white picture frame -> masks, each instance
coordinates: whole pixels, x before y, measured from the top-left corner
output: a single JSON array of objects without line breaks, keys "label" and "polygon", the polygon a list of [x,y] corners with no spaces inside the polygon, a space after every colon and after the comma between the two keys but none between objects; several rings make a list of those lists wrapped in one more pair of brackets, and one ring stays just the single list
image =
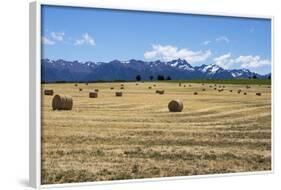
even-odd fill
[{"label": "white picture frame", "polygon": [[30,69],[29,67],[30,77],[29,81],[30,87],[30,95],[29,99],[30,105],[30,116],[29,121],[30,125],[29,130],[29,175],[30,185],[35,188],[65,187],[70,186],[91,185],[110,184],[127,183],[168,180],[183,180],[197,178],[231,176],[242,175],[265,174],[274,173],[274,118],[274,82],[272,82],[272,106],[271,117],[272,121],[271,132],[271,151],[271,159],[272,171],[251,172],[220,174],[201,175],[191,176],[183,176],[159,178],[143,179],[118,180],[116,181],[88,182],[65,184],[43,185],[41,183],[41,6],[45,5],[62,6],[68,6],[90,8],[100,8],[120,10],[129,10],[153,12],[174,13],[182,13],[199,15],[220,16],[240,17],[249,18],[262,18],[271,19],[272,32],[271,37],[271,43],[272,45],[271,50],[272,64],[271,69],[272,77],[272,81],[274,81],[274,16],[254,15],[246,15],[221,13],[199,12],[189,11],[187,10],[183,12],[181,11],[171,9],[159,10],[153,8],[149,9],[145,8],[117,5],[119,6],[111,6],[95,3],[85,3],[80,1],[62,2],[58,1],[54,3],[49,1],[42,0],[30,3],[30,15],[29,22],[30,20],[29,35],[30,53],[29,57],[30,61]]}]

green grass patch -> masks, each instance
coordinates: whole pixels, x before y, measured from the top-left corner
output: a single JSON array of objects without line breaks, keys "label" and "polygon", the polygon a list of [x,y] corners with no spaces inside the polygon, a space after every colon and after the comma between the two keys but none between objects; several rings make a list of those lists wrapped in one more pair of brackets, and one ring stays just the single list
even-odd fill
[{"label": "green grass patch", "polygon": [[170,80],[160,81],[158,82],[163,82],[180,83],[178,82],[185,83],[203,83],[220,84],[242,84],[265,85],[271,85],[271,80],[267,79],[205,79],[203,80]]}]

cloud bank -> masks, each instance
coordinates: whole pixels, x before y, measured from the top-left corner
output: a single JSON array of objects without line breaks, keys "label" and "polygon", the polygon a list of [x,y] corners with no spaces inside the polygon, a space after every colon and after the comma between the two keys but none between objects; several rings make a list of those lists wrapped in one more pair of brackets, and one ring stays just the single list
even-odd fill
[{"label": "cloud bank", "polygon": [[210,50],[204,51],[194,51],[184,48],[181,49],[175,46],[169,45],[152,44],[152,50],[144,52],[144,58],[149,60],[153,60],[157,59],[165,61],[168,61],[176,59],[184,59],[191,63],[203,62],[204,61],[208,59],[212,54]]}]

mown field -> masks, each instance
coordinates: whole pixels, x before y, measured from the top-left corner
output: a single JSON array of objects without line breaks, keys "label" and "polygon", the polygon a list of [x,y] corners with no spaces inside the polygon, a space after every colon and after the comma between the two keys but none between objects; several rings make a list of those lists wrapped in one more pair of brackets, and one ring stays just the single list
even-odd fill
[{"label": "mown field", "polygon": [[[76,88],[73,83],[63,84],[42,84],[42,89],[53,89],[56,94],[67,94],[73,97],[74,105],[72,111],[53,111],[51,106],[52,96],[42,95],[42,183],[46,184],[129,179],[175,176],[181,176],[271,170],[271,89],[269,85],[252,85],[247,89],[245,84],[227,84],[221,85],[194,83],[182,83],[180,88],[178,83],[164,82],[150,82],[140,83],[124,83],[123,97],[115,97],[115,91],[120,90],[120,83],[99,83],[79,84]],[[167,106],[171,99],[181,99],[184,104],[183,112],[175,113],[169,112]],[[99,89],[98,98],[89,98],[88,92],[95,89]],[[164,89],[166,94],[160,95],[154,93],[158,89]],[[224,91],[219,92],[213,88],[219,88],[225,86]],[[262,96],[256,96],[256,92],[260,92]],[[236,93],[238,89],[242,90],[241,94]],[[79,87],[84,90],[79,92]],[[194,95],[195,90],[199,95]],[[149,85],[153,89],[148,89]],[[109,87],[114,87],[113,91]]]}]

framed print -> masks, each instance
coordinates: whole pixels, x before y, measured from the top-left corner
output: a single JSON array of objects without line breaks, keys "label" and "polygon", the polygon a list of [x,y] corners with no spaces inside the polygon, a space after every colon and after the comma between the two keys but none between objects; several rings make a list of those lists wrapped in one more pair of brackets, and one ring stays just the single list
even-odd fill
[{"label": "framed print", "polygon": [[237,175],[259,173],[270,173],[273,169],[273,156],[272,123],[273,111],[272,81],[274,77],[273,68],[273,18],[269,17],[185,12],[107,7],[74,3],[59,3],[35,2],[30,4],[30,182],[33,187],[48,187],[70,185],[115,183],[119,182],[182,179],[193,177]]}]

